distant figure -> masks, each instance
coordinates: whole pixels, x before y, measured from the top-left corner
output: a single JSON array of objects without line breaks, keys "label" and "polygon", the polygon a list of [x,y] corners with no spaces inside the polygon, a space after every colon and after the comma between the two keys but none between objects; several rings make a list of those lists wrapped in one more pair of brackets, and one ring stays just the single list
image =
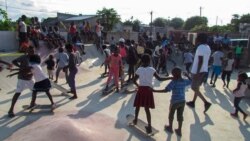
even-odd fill
[{"label": "distant figure", "polygon": [[[140,107],[144,107],[146,114],[148,125],[146,128],[147,133],[152,133],[151,120],[150,108],[154,109],[155,107],[154,98],[152,89],[153,87],[152,83],[153,81],[153,77],[155,77],[160,81],[168,80],[172,78],[160,77],[154,68],[149,66],[151,61],[151,57],[147,54],[144,54],[141,59],[142,64],[141,67],[139,67],[135,73],[135,76],[134,83],[138,88],[135,98],[134,102],[135,112],[135,118],[133,122],[135,124],[137,124],[138,117],[140,109]],[[137,82],[138,78],[139,80],[139,85]]]},{"label": "distant figure", "polygon": [[53,55],[49,55],[49,59],[45,61],[45,63],[47,66],[47,71],[49,78],[49,79],[53,80],[54,72],[56,63],[54,59],[54,56]]},{"label": "distant figure", "polygon": [[211,52],[211,50],[209,46],[207,44],[207,35],[204,33],[199,33],[196,40],[199,45],[196,50],[196,53],[195,53],[193,65],[191,70],[192,76],[192,82],[191,87],[194,92],[194,97],[192,101],[185,103],[189,106],[193,108],[195,107],[195,102],[198,96],[199,96],[204,103],[204,112],[205,112],[210,108],[211,104],[212,103],[209,103],[201,93],[200,91],[200,87],[206,76],[206,74],[208,71],[208,64]]},{"label": "distant figure", "polygon": [[222,63],[224,55],[224,53],[222,51],[222,47],[220,47],[212,54],[211,59],[213,60],[213,64],[212,68],[213,66],[212,72],[210,84],[213,86],[211,87],[215,87],[216,86],[215,84],[219,75],[221,74],[222,70]]},{"label": "distant figure", "polygon": [[186,67],[186,71],[187,71],[189,75],[190,73],[190,68],[192,65],[194,56],[193,55],[190,51],[191,50],[188,50],[184,53],[183,58],[183,62]]},{"label": "distant figure", "polygon": [[236,62],[235,67],[237,69],[239,69],[241,57],[242,57],[243,47],[241,45],[237,45],[235,49],[235,60],[236,60],[235,64]]},{"label": "distant figure", "polygon": [[[224,86],[223,84],[223,87],[227,86],[225,87],[229,88],[229,84],[231,79],[231,75],[233,71],[234,65],[235,59],[234,61],[233,54],[234,53],[230,52],[226,55],[228,56],[223,60],[224,64],[223,62],[224,65],[222,75],[221,77],[223,81]],[[228,81],[225,81],[226,80]]]},{"label": "distant figure", "polygon": [[175,129],[177,135],[182,136],[182,130],[181,132],[183,120],[183,115],[185,104],[185,88],[189,85],[191,84],[191,78],[190,78],[187,73],[186,76],[190,79],[183,79],[181,75],[181,69],[177,67],[175,67],[172,71],[173,79],[166,87],[165,89],[161,90],[154,90],[154,92],[168,92],[172,91],[172,95],[170,105],[169,118],[168,116],[169,121],[169,125],[165,125],[165,130],[171,133],[173,133],[173,129],[172,128],[175,111],[177,111],[177,117],[178,125],[178,129]]},{"label": "distant figure", "polygon": [[68,76],[68,69],[65,67],[68,66],[69,61],[69,57],[67,53],[64,52],[63,48],[60,47],[58,50],[58,52],[59,53],[55,54],[56,62],[56,68],[57,66],[56,73],[56,78],[54,82],[57,83],[58,81],[59,74],[62,69],[65,74],[66,82],[68,82],[67,78]]},{"label": "distant figure", "polygon": [[20,20],[18,24],[18,28],[19,38],[19,46],[20,46],[22,45],[20,44],[24,42],[27,37],[28,39],[27,32],[27,26],[25,22],[26,18],[26,16],[24,15],[22,15]]},{"label": "distant figure", "polygon": [[247,113],[244,112],[239,106],[239,104],[242,99],[245,95],[245,92],[248,87],[250,90],[250,85],[246,83],[246,80],[248,77],[246,73],[240,73],[238,76],[238,82],[237,87],[233,90],[234,100],[234,104],[235,112],[230,114],[232,115],[230,116],[236,117],[237,119],[238,115],[238,111],[240,111],[243,115],[243,120],[246,120],[247,116],[248,116]]}]

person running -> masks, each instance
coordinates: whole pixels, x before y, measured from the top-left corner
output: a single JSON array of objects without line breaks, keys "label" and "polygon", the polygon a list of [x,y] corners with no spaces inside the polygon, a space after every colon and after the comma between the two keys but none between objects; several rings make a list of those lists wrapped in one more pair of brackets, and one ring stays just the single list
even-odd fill
[{"label": "person running", "polygon": [[[234,63],[233,54],[234,53],[230,52],[227,54],[227,58],[223,60],[224,62],[224,66],[221,78],[222,78],[224,86],[223,84],[223,87],[227,86],[225,87],[229,88],[229,84],[231,77],[232,72],[234,67]],[[227,84],[225,81],[227,77]]]},{"label": "person running", "polygon": [[77,59],[76,55],[73,51],[73,47],[72,44],[66,44],[66,46],[65,47],[69,55],[69,62],[67,66],[66,67],[69,71],[68,82],[69,88],[70,86],[70,91],[67,93],[71,93],[74,95],[68,99],[72,100],[77,98],[77,96],[75,82],[75,77],[78,71],[77,66]]},{"label": "person running", "polygon": [[214,52],[211,57],[213,61],[213,69],[211,77],[210,83],[212,86],[213,87],[217,86],[215,84],[219,75],[221,74],[222,70],[222,62],[224,55],[225,54],[221,51],[221,47],[220,47],[217,49],[218,50]]},{"label": "person running", "polygon": [[192,66],[194,56],[193,55],[190,51],[191,50],[187,50],[184,54],[183,56],[183,60],[185,67],[186,65],[186,70],[188,73],[188,74],[192,73],[190,71],[191,64]]},{"label": "person running", "polygon": [[237,117],[238,117],[238,111],[240,111],[243,115],[243,120],[246,120],[247,116],[248,116],[247,113],[244,112],[239,106],[239,104],[242,99],[245,95],[245,92],[248,87],[250,90],[250,85],[246,83],[246,80],[248,77],[246,73],[240,73],[238,76],[238,83],[236,89],[233,90],[234,100],[234,104],[235,112],[230,114],[232,115],[230,116]]},{"label": "person running", "polygon": [[35,83],[33,88],[32,99],[29,107],[27,108],[29,109],[33,108],[37,104],[35,103],[38,91],[39,92],[45,92],[49,99],[51,103],[51,111],[52,109],[52,112],[55,107],[55,105],[52,97],[50,91],[51,85],[50,81],[46,75],[43,71],[41,65],[40,66],[41,60],[41,59],[39,55],[33,55],[31,56],[30,57],[30,63],[31,71],[34,77]]},{"label": "person running", "polygon": [[195,53],[193,65],[191,70],[192,76],[192,82],[191,87],[194,92],[194,95],[193,100],[186,103],[189,106],[193,108],[195,107],[195,102],[197,98],[199,96],[204,103],[204,108],[205,108],[204,112],[205,112],[210,108],[211,104],[212,103],[209,103],[201,93],[200,91],[200,87],[205,78],[206,74],[208,71],[208,64],[211,52],[211,50],[209,46],[207,44],[207,34],[203,33],[199,33],[196,39],[197,43],[199,44]]},{"label": "person running", "polygon": [[68,84],[68,69],[65,67],[68,66],[69,60],[69,55],[68,57],[67,53],[65,53],[63,48],[61,46],[58,50],[58,52],[59,53],[55,54],[56,62],[56,68],[57,66],[56,74],[56,80],[53,82],[57,83],[58,81],[59,74],[62,69],[65,74],[66,81]]},{"label": "person running", "polygon": [[[135,98],[134,102],[135,112],[135,119],[133,120],[133,124],[137,124],[138,117],[140,109],[140,107],[144,107],[146,114],[148,124],[149,125],[145,127],[148,134],[152,132],[151,122],[151,119],[150,108],[154,109],[155,107],[153,93],[152,89],[153,87],[152,83],[153,81],[153,77],[156,77],[159,81],[163,81],[167,80],[172,79],[171,77],[165,78],[167,77],[160,77],[159,75],[153,67],[150,67],[151,58],[148,54],[144,54],[141,59],[142,64],[141,67],[139,67],[135,73],[134,83],[138,88]],[[139,80],[139,85],[137,82],[138,78]]]},{"label": "person running", "polygon": [[109,71],[109,73],[106,85],[105,91],[108,91],[110,82],[111,82],[112,76],[115,82],[116,90],[116,92],[119,92],[119,74],[123,67],[122,59],[120,53],[119,55],[119,50],[117,46],[114,50],[114,53],[110,56],[108,60],[110,68]]},{"label": "person running", "polygon": [[11,118],[15,116],[14,112],[14,108],[17,101],[17,100],[21,94],[22,91],[26,89],[28,89],[32,90],[33,88],[34,83],[32,79],[32,75],[33,76],[30,69],[26,69],[29,68],[29,57],[32,55],[34,55],[34,47],[30,46],[27,51],[27,54],[21,56],[17,58],[12,61],[13,65],[17,66],[20,70],[18,74],[18,77],[16,91],[12,99],[11,106],[8,112],[8,116]]},{"label": "person running", "polygon": [[54,56],[53,55],[49,55],[49,59],[45,61],[45,63],[47,66],[47,71],[49,78],[49,79],[53,80],[54,72],[56,63],[54,59]]},{"label": "person running", "polygon": [[183,115],[185,104],[185,87],[191,84],[191,78],[186,74],[184,75],[188,77],[188,79],[183,79],[181,75],[182,74],[182,70],[180,68],[176,67],[172,70],[173,79],[166,87],[165,89],[161,90],[152,90],[155,92],[168,92],[172,91],[172,95],[170,105],[169,117],[169,125],[165,125],[165,130],[171,133],[173,133],[173,129],[172,128],[174,116],[175,111],[177,111],[177,117],[178,125],[178,129],[175,129],[175,133],[176,131],[177,135],[182,136],[182,131],[181,131],[183,120]]}]

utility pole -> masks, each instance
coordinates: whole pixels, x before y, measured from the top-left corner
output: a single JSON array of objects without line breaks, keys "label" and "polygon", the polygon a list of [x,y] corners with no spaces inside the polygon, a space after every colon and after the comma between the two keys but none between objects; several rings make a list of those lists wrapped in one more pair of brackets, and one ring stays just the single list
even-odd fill
[{"label": "utility pole", "polygon": [[202,7],[200,5],[200,18],[202,15]]},{"label": "utility pole", "polygon": [[152,23],[153,15],[153,11],[150,12],[151,19],[150,26],[150,31],[152,35]]},{"label": "utility pole", "polygon": [[216,16],[216,25],[217,27],[218,20],[218,16]]},{"label": "utility pole", "polygon": [[5,0],[5,7],[7,13],[7,0]]}]

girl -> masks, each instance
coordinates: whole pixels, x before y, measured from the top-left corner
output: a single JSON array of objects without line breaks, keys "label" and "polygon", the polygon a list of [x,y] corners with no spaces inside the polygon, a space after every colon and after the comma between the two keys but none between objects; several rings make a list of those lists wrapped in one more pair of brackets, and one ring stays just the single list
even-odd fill
[{"label": "girl", "polygon": [[51,85],[50,81],[43,71],[41,65],[40,66],[41,60],[40,56],[36,55],[32,55],[31,57],[30,55],[30,60],[31,70],[34,77],[35,83],[33,87],[33,90],[31,103],[29,107],[27,108],[29,109],[33,108],[36,104],[35,104],[37,93],[38,92],[45,92],[49,99],[51,103],[51,110],[53,111],[54,107],[55,109],[55,105],[54,103],[51,95],[49,91],[51,87]]},{"label": "girl", "polygon": [[116,92],[119,92],[119,74],[121,70],[123,67],[121,55],[120,56],[118,47],[116,47],[113,54],[110,56],[108,60],[109,64],[109,74],[108,79],[106,85],[105,91],[108,91],[108,86],[110,82],[112,77],[114,77],[114,79],[116,87]]},{"label": "girl", "polygon": [[[229,52],[226,59],[224,61],[224,65],[225,67],[223,68],[222,77],[221,75],[224,84],[223,87],[227,86],[225,87],[229,88],[229,84],[232,71],[233,71],[234,65],[233,53],[231,52]],[[225,81],[225,80],[227,76],[227,85]]]},{"label": "girl", "polygon": [[[158,74],[154,68],[149,66],[150,64],[150,57],[148,54],[144,54],[141,59],[142,64],[141,67],[138,68],[135,74],[134,84],[139,88],[135,97],[134,103],[135,111],[135,118],[133,122],[133,124],[137,124],[138,116],[140,108],[140,107],[144,107],[145,109],[146,114],[147,118],[148,126],[145,127],[148,134],[152,132],[151,121],[151,116],[149,108],[155,108],[154,99],[152,90],[153,84],[152,86],[153,77],[155,77],[160,81],[168,80],[172,78],[161,78]],[[139,84],[137,83],[137,79],[139,79]]]},{"label": "girl", "polygon": [[250,85],[246,83],[246,80],[248,77],[246,73],[240,73],[238,76],[238,81],[237,88],[233,90],[234,98],[235,96],[234,101],[235,113],[231,113],[231,116],[236,117],[238,117],[238,111],[240,111],[243,115],[243,120],[247,120],[246,119],[248,115],[239,107],[239,104],[241,100],[244,96],[246,94],[244,94],[247,88],[249,88],[250,90]]}]

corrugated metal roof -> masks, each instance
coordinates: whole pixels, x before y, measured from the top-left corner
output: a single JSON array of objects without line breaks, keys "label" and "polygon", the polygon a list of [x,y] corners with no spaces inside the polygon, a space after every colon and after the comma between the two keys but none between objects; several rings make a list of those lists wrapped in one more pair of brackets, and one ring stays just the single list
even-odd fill
[{"label": "corrugated metal roof", "polygon": [[65,21],[76,21],[83,20],[95,17],[98,15],[81,15],[83,16],[70,17],[72,18],[65,19]]}]

